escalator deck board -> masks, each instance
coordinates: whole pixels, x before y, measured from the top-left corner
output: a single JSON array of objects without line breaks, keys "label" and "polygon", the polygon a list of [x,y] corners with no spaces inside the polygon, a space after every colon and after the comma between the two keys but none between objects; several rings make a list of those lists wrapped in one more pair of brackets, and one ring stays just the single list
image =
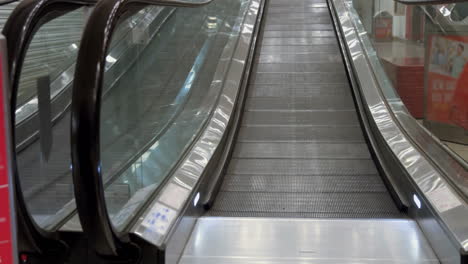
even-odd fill
[{"label": "escalator deck board", "polygon": [[232,158],[227,167],[217,198],[207,216],[336,218],[395,218],[402,217],[390,196],[369,153],[354,105],[349,84],[338,47],[338,43],[327,7],[326,0],[269,0],[266,4],[264,24],[261,30],[242,119]]}]

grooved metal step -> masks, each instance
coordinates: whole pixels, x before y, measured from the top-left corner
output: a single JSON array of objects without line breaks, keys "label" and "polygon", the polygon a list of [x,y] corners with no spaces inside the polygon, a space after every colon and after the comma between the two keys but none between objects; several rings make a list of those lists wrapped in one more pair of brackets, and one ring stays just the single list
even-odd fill
[{"label": "grooved metal step", "polygon": [[374,193],[385,192],[386,189],[381,179],[375,175],[351,176],[330,176],[326,177],[320,176],[302,176],[290,177],[282,175],[275,176],[255,175],[228,175],[221,188],[221,192],[243,192],[292,193],[349,193],[354,192],[359,193],[370,192]]},{"label": "grooved metal step", "polygon": [[[277,73],[300,72],[334,72],[338,68],[343,67],[342,63],[332,62],[319,62],[314,60],[308,63],[294,62],[268,63],[261,61],[253,71],[255,73]],[[260,57],[260,60],[265,60],[270,58]],[[313,88],[313,86],[309,86],[309,90]],[[308,53],[304,54],[298,54],[301,55],[308,55]],[[287,54],[281,54],[284,55],[289,55]]]},{"label": "grooved metal step", "polygon": [[243,192],[239,193],[235,192],[221,192],[217,199],[218,199],[209,213],[217,216],[216,211],[225,211],[233,213],[232,215],[241,216],[245,214],[258,213],[286,216],[298,216],[311,214],[317,217],[350,217],[351,215],[363,217],[381,217],[398,216],[399,212],[394,205],[393,201],[387,193],[287,193]]},{"label": "grooved metal step", "polygon": [[323,45],[336,44],[336,39],[334,38],[329,37],[325,38],[302,38],[296,37],[298,38],[265,38],[261,41],[262,45],[269,46],[295,45]]},{"label": "grooved metal step", "polygon": [[338,46],[337,43],[333,43],[335,44],[323,45],[311,46],[307,45],[301,46],[288,45],[276,46],[263,46],[259,47],[258,52],[261,54],[270,54],[268,53],[277,54],[289,53],[296,54],[314,52],[339,52]]},{"label": "grooved metal step", "polygon": [[299,126],[313,125],[347,126],[355,126],[358,121],[358,117],[354,111],[316,111],[312,112],[300,111],[249,111],[244,114],[242,125],[246,126],[249,125],[253,126],[256,125],[293,125],[302,124]]},{"label": "grooved metal step", "polygon": [[281,97],[287,100],[292,97],[303,98],[310,98],[317,97],[321,98],[324,96],[332,96],[345,97],[351,100],[351,94],[350,89],[348,84],[322,84],[318,85],[300,84],[270,84],[266,85],[260,84],[253,84],[248,87],[249,91],[248,92],[248,97]]},{"label": "grooved metal step", "polygon": [[290,142],[284,143],[268,142],[266,143],[238,143],[235,147],[232,157],[235,158],[275,158],[308,159],[320,158],[325,159],[349,159],[349,157],[353,157],[355,159],[370,159],[371,157],[366,144],[364,143],[344,143],[340,144],[332,143],[306,143]]},{"label": "grooved metal step", "polygon": [[313,14],[322,14],[326,13],[328,16],[329,12],[329,11],[326,4],[320,3],[316,3],[318,4],[312,4],[308,6],[272,6],[267,10],[267,14],[271,15],[276,14],[300,13]]},{"label": "grooved metal step", "polygon": [[353,176],[374,174],[378,173],[372,160],[335,160],[327,159],[323,160],[286,159],[239,159],[233,158],[227,170],[228,174],[262,175],[282,175],[285,177],[303,175],[319,175],[323,176],[328,175],[344,175]]},{"label": "grooved metal step", "polygon": [[259,56],[258,62],[261,63],[311,63],[336,62],[343,62],[340,54],[333,53],[329,53],[316,53],[294,54],[264,54]]},{"label": "grooved metal step", "polygon": [[278,84],[301,83],[317,84],[316,83],[322,84],[324,83],[335,84],[340,84],[347,83],[347,77],[343,70],[342,72],[331,73],[329,72],[321,73],[306,73],[302,72],[286,73],[257,73],[254,79],[253,78],[253,83],[258,84]]},{"label": "grooved metal step", "polygon": [[272,126],[254,127],[246,126],[241,128],[238,137],[238,142],[256,142],[263,141],[270,142],[274,141],[279,142],[333,142],[337,143],[364,142],[364,140],[360,126],[352,127],[332,127],[326,126],[318,127],[296,127],[292,126],[288,127]]},{"label": "grooved metal step", "polygon": [[263,30],[254,61],[236,144],[217,197],[207,215],[214,216],[337,218],[398,218],[402,216],[394,204],[379,174],[366,144],[355,107],[351,90],[325,0],[268,0]]},{"label": "grooved metal step", "polygon": [[350,97],[335,96],[329,95],[331,96],[325,95],[327,96],[303,97],[297,97],[293,99],[288,97],[251,97],[246,100],[245,110],[302,110],[306,111],[323,110],[350,110],[355,109],[354,103]]},{"label": "grooved metal step", "polygon": [[[307,30],[285,31],[276,31],[270,30],[272,31],[268,31],[264,32],[263,36],[266,38],[274,37],[275,38],[294,38],[299,37],[303,38],[316,37],[335,37],[335,35],[334,31],[328,30],[313,30],[315,31]],[[296,15],[298,14],[294,14],[292,15]]]}]

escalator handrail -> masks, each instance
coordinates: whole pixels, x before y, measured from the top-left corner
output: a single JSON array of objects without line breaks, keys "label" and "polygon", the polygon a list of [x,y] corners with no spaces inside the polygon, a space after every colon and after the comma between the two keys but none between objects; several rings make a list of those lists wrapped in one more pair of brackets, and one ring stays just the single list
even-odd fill
[{"label": "escalator handrail", "polygon": [[100,144],[100,121],[101,95],[103,91],[103,84],[107,52],[111,42],[113,33],[120,21],[147,6],[153,5],[179,7],[199,7],[210,3],[214,0],[200,0],[196,1],[182,0],[101,0],[96,6],[88,19],[80,45],[76,67],[73,88],[71,115],[72,123],[71,131],[72,149],[72,170],[76,199],[77,209],[83,230],[89,239],[90,248],[101,255],[108,256],[126,255],[125,248],[129,241],[128,234],[116,230],[110,221],[104,194],[104,186],[101,169]]},{"label": "escalator handrail", "polygon": [[[13,142],[15,142],[15,118],[16,102],[21,71],[29,45],[34,35],[41,26],[50,21],[58,17],[83,6],[94,5],[98,0],[22,0],[13,11],[9,17],[4,27],[2,32],[7,39],[9,76],[10,82],[8,94],[10,106],[10,117]],[[58,246],[61,248],[62,243],[57,241],[57,232],[49,231],[39,227],[28,210],[26,204],[23,194],[15,154],[13,157],[13,175],[15,184],[15,193],[17,218],[20,232],[23,236],[22,239],[27,241],[24,244],[27,249],[41,254],[56,250]],[[12,152],[16,153],[15,148],[15,144],[12,144]]]}]

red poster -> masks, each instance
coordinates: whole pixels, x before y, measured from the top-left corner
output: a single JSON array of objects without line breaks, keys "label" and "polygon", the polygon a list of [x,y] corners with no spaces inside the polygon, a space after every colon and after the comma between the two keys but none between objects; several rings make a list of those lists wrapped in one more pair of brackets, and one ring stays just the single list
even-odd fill
[{"label": "red poster", "polygon": [[427,78],[426,116],[427,120],[454,125],[468,130],[468,37],[460,36],[450,36],[434,35],[429,37],[430,53],[431,53]]},{"label": "red poster", "polygon": [[[13,253],[13,235],[12,228],[13,224],[11,219],[12,207],[11,209],[10,193],[11,189],[9,179],[8,149],[6,129],[6,122],[5,118],[6,114],[4,110],[6,108],[4,104],[4,78],[2,75],[2,58],[0,58],[0,107],[1,111],[0,116],[0,264],[9,264],[14,263]],[[0,56],[4,56],[1,53]]]}]

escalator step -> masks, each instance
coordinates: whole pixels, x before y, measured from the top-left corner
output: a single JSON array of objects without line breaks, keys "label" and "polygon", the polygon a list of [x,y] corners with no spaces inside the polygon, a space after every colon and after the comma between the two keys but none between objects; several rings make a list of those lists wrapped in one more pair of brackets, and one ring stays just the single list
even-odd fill
[{"label": "escalator step", "polygon": [[311,111],[313,112],[305,111],[249,111],[244,114],[242,125],[246,126],[279,125],[293,125],[299,123],[303,126],[310,125],[321,126],[319,125],[336,126],[355,126],[358,122],[358,118],[355,111]]},{"label": "escalator step", "polygon": [[221,188],[221,192],[256,192],[279,193],[355,193],[379,193],[387,191],[381,179],[375,175],[341,176],[332,175],[330,176],[315,176],[305,175],[292,177],[288,175],[267,175],[228,175]]},{"label": "escalator step", "polygon": [[324,95],[326,96],[306,97],[298,97],[293,99],[286,97],[253,97],[246,100],[245,110],[322,110],[326,109],[331,110],[347,110],[354,109],[354,104],[351,98],[344,96],[332,96]]},{"label": "escalator step", "polygon": [[[288,45],[276,46],[260,46],[258,49],[259,54],[281,54],[285,53],[285,54],[289,53],[296,54],[300,53],[321,52],[336,52],[336,53],[340,52],[337,43],[333,43],[328,45],[321,45],[311,46],[307,45],[301,46]],[[290,30],[297,30],[292,25]],[[275,27],[272,27],[272,31],[276,29]],[[316,24],[319,25],[324,25],[322,24]],[[298,27],[299,29],[302,27]]]},{"label": "escalator step", "polygon": [[240,129],[238,137],[238,142],[333,142],[335,143],[364,142],[364,140],[360,126],[343,126],[339,127],[321,126],[303,126],[299,127],[291,126],[245,126]]},{"label": "escalator step", "polygon": [[372,174],[377,174],[377,171],[372,160],[336,160],[318,159],[314,160],[300,159],[251,159],[232,159],[227,170],[228,174],[264,175],[281,175],[285,176],[308,175],[346,175],[350,176]]},{"label": "escalator step", "polygon": [[209,215],[238,216],[271,216],[294,217],[363,217],[389,217],[391,216],[398,217],[399,213],[393,203],[393,201],[387,193],[363,193],[307,193],[255,192],[220,192],[213,207],[209,212]]},{"label": "escalator step", "polygon": [[[350,90],[349,85],[345,84],[331,84],[313,85],[313,86],[306,84],[272,84],[264,85],[260,84],[257,84],[249,86],[248,97],[260,97],[259,99],[263,99],[261,97],[271,97],[271,99],[277,97],[281,97],[287,100],[287,98],[292,97],[305,98],[318,97],[331,96],[335,98],[340,97],[351,98],[351,94]],[[260,72],[260,66],[256,69]],[[280,64],[284,65],[288,66],[288,64]],[[263,65],[268,65],[266,64],[260,64]]]},{"label": "escalator step", "polygon": [[238,143],[235,147],[233,154],[233,158],[281,158],[312,159],[316,158],[329,159],[349,159],[349,157],[353,157],[353,159],[370,159],[371,157],[366,144],[362,143],[335,144],[325,143],[298,143],[290,142],[284,143],[267,142],[263,143]]}]

